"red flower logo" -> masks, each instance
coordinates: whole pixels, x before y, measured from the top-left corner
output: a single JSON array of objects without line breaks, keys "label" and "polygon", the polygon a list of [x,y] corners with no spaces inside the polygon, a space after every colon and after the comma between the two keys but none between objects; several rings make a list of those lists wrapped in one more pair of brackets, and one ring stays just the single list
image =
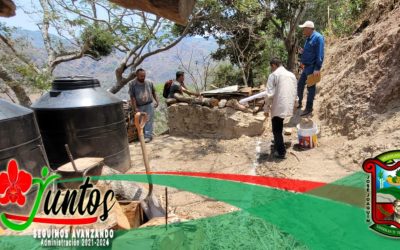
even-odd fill
[{"label": "red flower logo", "polygon": [[22,207],[25,203],[26,199],[24,195],[30,188],[32,184],[32,175],[24,171],[19,171],[17,162],[14,160],[9,160],[7,168],[8,174],[4,172],[0,173],[0,195],[5,195],[0,198],[0,202],[2,205],[6,205],[9,203],[16,203]]}]

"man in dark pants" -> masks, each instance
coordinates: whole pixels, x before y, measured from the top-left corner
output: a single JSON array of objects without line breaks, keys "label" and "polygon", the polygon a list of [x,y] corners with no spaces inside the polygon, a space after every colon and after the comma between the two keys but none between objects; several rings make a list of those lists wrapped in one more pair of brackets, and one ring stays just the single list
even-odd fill
[{"label": "man in dark pants", "polygon": [[272,73],[269,76],[266,90],[267,94],[264,109],[265,115],[268,116],[271,110],[272,123],[272,127],[274,138],[276,151],[274,152],[274,156],[280,159],[285,159],[286,151],[283,136],[283,126],[284,118],[292,116],[297,93],[296,88],[297,80],[294,74],[285,69],[279,59],[273,58],[270,63]]},{"label": "man in dark pants", "polygon": [[274,156],[280,159],[285,159],[286,155],[286,149],[284,144],[283,133],[283,125],[284,119],[276,116],[272,118],[272,130],[274,138],[274,145],[275,149]]},{"label": "man in dark pants", "polygon": [[[320,70],[321,70],[324,58],[324,38],[321,34],[314,30],[314,23],[310,21],[306,21],[303,25],[298,26],[303,29],[303,33],[306,37],[306,40],[301,58],[301,60],[303,71],[300,78],[298,82],[298,92],[299,104],[298,108],[301,109],[302,107],[302,102],[307,79],[308,75],[320,76]],[[300,116],[305,116],[309,114],[313,111],[313,104],[316,92],[316,85],[307,88],[308,92],[306,108]]]}]

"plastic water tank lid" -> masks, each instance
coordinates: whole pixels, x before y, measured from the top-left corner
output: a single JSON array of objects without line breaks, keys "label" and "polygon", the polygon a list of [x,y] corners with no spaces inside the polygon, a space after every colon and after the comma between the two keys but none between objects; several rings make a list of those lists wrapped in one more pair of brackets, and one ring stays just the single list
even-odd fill
[{"label": "plastic water tank lid", "polygon": [[11,103],[5,100],[0,99],[0,121],[3,120],[9,119],[26,115],[32,113],[33,111],[29,109],[13,103]]},{"label": "plastic water tank lid", "polygon": [[71,90],[89,88],[100,87],[100,82],[96,79],[91,77],[83,76],[76,76],[70,77],[72,76],[68,77],[57,77],[52,83],[52,90]]}]

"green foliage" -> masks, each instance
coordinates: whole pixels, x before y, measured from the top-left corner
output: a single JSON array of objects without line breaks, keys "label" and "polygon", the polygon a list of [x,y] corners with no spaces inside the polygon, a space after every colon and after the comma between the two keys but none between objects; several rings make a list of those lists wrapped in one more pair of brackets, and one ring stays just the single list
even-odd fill
[{"label": "green foliage", "polygon": [[261,82],[265,82],[267,77],[271,72],[270,73],[270,68],[269,61],[273,58],[278,58],[282,60],[282,62],[286,62],[288,55],[283,42],[282,40],[274,38],[266,39],[266,43],[265,48],[262,52],[261,51],[263,60],[258,64],[254,67],[258,73],[258,77],[262,77],[263,81]]},{"label": "green foliage", "polygon": [[[269,61],[275,57],[279,58],[283,61],[287,61],[287,53],[285,49],[284,45],[282,41],[278,39],[274,39],[265,39],[264,48],[260,52],[260,59],[255,63],[251,65],[253,70],[252,70],[254,81],[254,86],[264,85],[270,72],[270,68]],[[221,87],[235,85],[237,84],[242,85],[243,83],[240,70],[237,66],[232,64],[225,61],[216,68],[213,73],[214,79],[213,84],[217,87]]]},{"label": "green foliage", "polygon": [[15,66],[16,73],[17,73],[24,78],[23,79],[27,82],[25,83],[29,83],[29,87],[32,87],[36,89],[42,90],[46,90],[50,89],[52,80],[52,76],[51,73],[44,71],[39,72],[34,71],[31,65],[22,64]]},{"label": "green foliage", "polygon": [[65,22],[71,26],[76,26],[76,27],[88,25],[88,24],[87,20],[86,20],[82,18],[77,18],[75,19],[68,20],[70,19],[65,20]]},{"label": "green foliage", "polygon": [[400,199],[400,189],[396,187],[387,187],[389,188],[384,188],[379,190],[378,193],[381,193],[393,195],[393,196],[397,198],[395,199]]},{"label": "green foliage", "polygon": [[[327,0],[319,0],[311,2],[305,15],[305,19],[309,20],[313,20],[316,24],[318,29],[329,35],[334,35],[340,37],[348,35],[352,33],[356,28],[357,22],[355,22],[359,17],[362,12],[366,9],[370,0],[337,0],[333,1]],[[329,20],[328,17],[328,7],[329,9]]]},{"label": "green foliage", "polygon": [[378,175],[379,179],[382,179],[384,174],[385,173],[381,170]]},{"label": "green foliage", "polygon": [[392,182],[394,183],[398,183],[399,179],[397,176],[396,176],[392,178]]},{"label": "green foliage", "polygon": [[400,170],[397,170],[396,172],[396,176],[399,177],[400,177]]},{"label": "green foliage", "polygon": [[[295,21],[297,16],[302,17],[300,21],[309,20],[315,21],[318,30],[328,34],[339,36],[350,34],[355,28],[356,22],[354,22],[365,9],[369,0],[318,0],[314,1],[298,0],[275,0],[271,1],[257,0],[236,1],[216,0],[199,0],[197,6],[203,17],[195,21],[189,35],[199,35],[205,37],[214,37],[219,45],[218,50],[213,53],[213,59],[223,61],[227,59],[239,68],[243,68],[250,83],[254,74],[250,68],[259,74],[265,75],[269,70],[268,62],[271,57],[275,56],[287,61],[287,67],[293,70],[296,50],[296,46],[302,46],[304,39],[301,31]],[[298,14],[305,8],[304,16]],[[331,13],[328,20],[328,5]],[[293,33],[289,32],[294,27]]]},{"label": "green foliage", "polygon": [[251,86],[253,85],[254,71],[258,71],[256,68],[264,64],[266,58],[262,56],[267,47],[269,38],[271,37],[270,26],[265,16],[265,12],[262,7],[257,1],[251,0],[237,2],[217,0],[209,1],[199,1],[198,7],[202,17],[194,22],[189,33],[191,35],[199,35],[204,37],[208,37],[212,36],[217,42],[219,47],[212,55],[213,60],[224,61],[228,60],[234,65],[240,69],[240,73],[232,83],[231,79],[227,82],[223,79],[225,74],[223,66],[220,70],[222,74],[221,83],[222,84],[237,84],[238,80]]},{"label": "green foliage", "polygon": [[214,74],[214,78],[213,85],[218,88],[227,86],[236,85],[241,77],[240,78],[241,73],[239,69],[231,64],[229,63],[222,63],[215,69]]},{"label": "green foliage", "polygon": [[0,34],[6,37],[10,37],[11,35],[15,30],[15,28],[10,27],[5,24],[7,23],[0,22]]},{"label": "green foliage", "polygon": [[293,21],[293,17],[295,17],[299,9],[306,5],[307,0],[273,0],[271,4],[272,5],[271,9],[271,13],[276,21],[282,24],[291,22]]},{"label": "green foliage", "polygon": [[96,57],[99,56],[107,56],[111,54],[112,53],[115,42],[114,36],[105,28],[100,25],[95,25],[93,26],[89,26],[85,28],[81,35],[81,39],[85,42],[89,41],[90,47],[90,54],[91,54]]}]

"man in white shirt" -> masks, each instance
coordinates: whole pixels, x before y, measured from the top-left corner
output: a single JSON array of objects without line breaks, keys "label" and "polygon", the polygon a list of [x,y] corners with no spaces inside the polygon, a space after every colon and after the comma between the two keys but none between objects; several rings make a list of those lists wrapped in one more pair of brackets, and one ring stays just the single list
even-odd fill
[{"label": "man in white shirt", "polygon": [[269,76],[267,84],[267,94],[264,108],[265,114],[267,117],[270,110],[271,114],[273,135],[274,135],[275,149],[274,155],[280,159],[285,159],[286,153],[283,136],[283,124],[284,118],[292,116],[297,95],[297,80],[294,74],[284,68],[280,60],[275,58],[270,61],[271,71],[272,72]]}]

